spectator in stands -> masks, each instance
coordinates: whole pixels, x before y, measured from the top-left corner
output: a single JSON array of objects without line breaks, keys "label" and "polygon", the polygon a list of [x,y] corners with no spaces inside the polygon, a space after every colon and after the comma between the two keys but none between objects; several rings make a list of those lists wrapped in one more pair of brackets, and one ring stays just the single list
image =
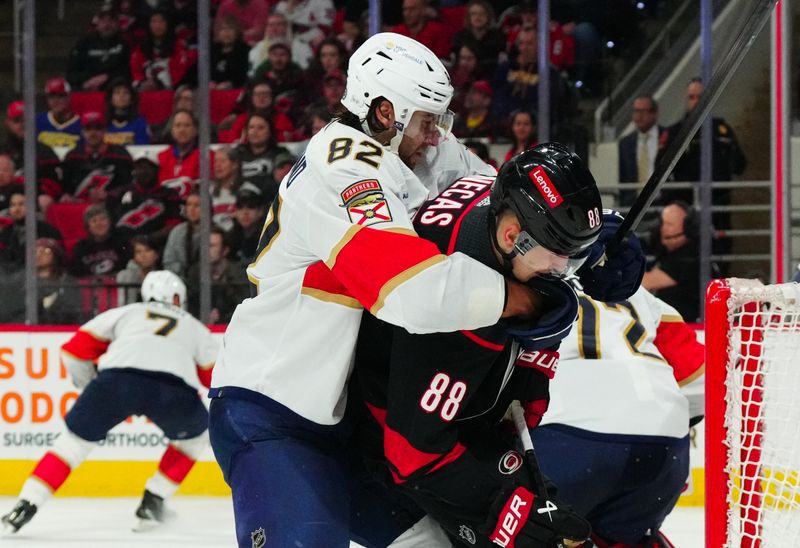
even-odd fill
[{"label": "spectator in stands", "polygon": [[163,259],[164,268],[171,271],[185,279],[189,266],[199,260],[199,225],[201,213],[201,202],[199,189],[194,188],[187,198],[183,210],[185,221],[175,226],[169,234],[164,250]]},{"label": "spectator in stands", "polygon": [[453,46],[452,53],[456,58],[459,54],[462,46],[467,45],[475,55],[480,68],[479,73],[484,74],[492,74],[500,58],[501,53],[505,53],[506,39],[502,31],[497,27],[494,10],[488,0],[470,0],[467,5],[464,28],[453,36]]},{"label": "spectator in stands", "polygon": [[308,50],[308,46],[299,42],[296,43],[292,41],[291,29],[287,17],[281,13],[272,13],[267,20],[263,38],[252,47],[249,53],[249,62],[250,68],[248,76],[254,76],[255,69],[268,59],[268,53],[270,45],[276,41],[288,43],[292,44],[292,58],[301,58],[305,56],[311,56],[312,52]]},{"label": "spectator in stands", "polygon": [[260,190],[266,202],[271,202],[277,193],[278,181],[273,180],[272,173],[276,156],[287,151],[282,147],[278,146],[273,133],[272,124],[268,117],[258,112],[254,112],[248,116],[245,137],[245,142],[238,146],[236,150],[240,163],[240,177],[243,182],[249,182]]},{"label": "spectator in stands", "polygon": [[[733,130],[722,118],[712,117],[712,181],[731,181],[735,175],[740,175],[746,167],[746,159],[739,145]],[[680,158],[673,171],[672,180],[679,182],[695,182],[700,180],[701,146],[701,133],[699,130],[690,142],[687,149]],[[700,78],[693,78],[687,86],[686,95],[686,109],[684,118],[667,129],[667,148],[677,136],[683,124],[699,102],[705,87]],[[671,199],[679,199],[690,204],[694,202],[694,193],[691,189],[685,190],[675,190],[666,187],[661,196]],[[714,189],[713,194],[713,203],[717,206],[730,204],[730,189]],[[730,228],[727,222],[721,223],[722,217],[730,218],[725,212],[721,218],[717,213],[714,220],[716,228]]]},{"label": "spectator in stands", "polygon": [[0,154],[0,218],[8,217],[8,209],[12,192],[22,190],[24,193],[23,182],[17,174],[17,170],[12,157],[7,154]]},{"label": "spectator in stands", "polygon": [[391,29],[393,32],[413,38],[428,47],[435,55],[444,60],[448,60],[451,50],[450,33],[442,23],[434,18],[436,13],[430,6],[428,0],[403,0],[403,22]]},{"label": "spectator in stands", "polygon": [[303,132],[300,140],[307,140],[314,136],[319,131],[323,128],[334,118],[334,114],[325,106],[317,106],[308,109],[306,115],[302,128]]},{"label": "spectator in stands", "polygon": [[166,11],[162,9],[157,9],[150,16],[147,35],[142,43],[136,45],[133,50],[130,61],[133,83],[136,88],[141,91],[164,89],[173,89],[194,76],[190,72],[196,62],[196,50],[190,50],[184,41],[176,36]]},{"label": "spectator in stands", "polygon": [[[633,103],[632,120],[635,130],[622,138],[619,142],[618,149],[619,181],[623,183],[646,182],[653,171],[657,154],[665,146],[667,135],[666,129],[658,125],[658,104],[652,96],[641,96],[634,99]],[[632,206],[638,192],[632,189],[630,190],[621,190],[619,196],[619,205],[625,207]]]},{"label": "spectator in stands", "polygon": [[[539,75],[537,31],[533,28],[525,28],[519,32],[517,40],[518,53],[516,57],[504,63],[499,64],[494,76],[494,82],[493,113],[498,116],[506,116],[514,110],[528,108],[537,104]],[[560,74],[551,65],[545,69],[550,71],[551,121],[555,124],[565,115],[567,95],[565,84]]]},{"label": "spectator in stands", "polygon": [[465,141],[464,144],[467,149],[468,149],[486,163],[496,168],[498,167],[494,159],[490,156],[488,147],[483,143],[479,141]]},{"label": "spectator in stands", "polygon": [[295,127],[291,119],[283,112],[276,111],[273,102],[273,84],[268,80],[260,79],[254,81],[243,95],[234,112],[229,115],[219,124],[218,137],[218,143],[234,143],[241,142],[247,123],[249,115],[253,113],[259,113],[271,121],[274,136],[277,142],[290,142],[295,140]]},{"label": "spectator in stands", "polygon": [[[62,191],[60,160],[52,148],[36,140],[36,167],[38,208],[45,214],[47,209],[52,202],[59,197]],[[10,156],[17,170],[17,178],[23,183],[24,163],[24,103],[20,101],[13,101],[7,106],[5,123],[6,133],[5,140],[0,148],[1,152]]]},{"label": "spectator in stands", "polygon": [[[209,258],[211,265],[211,323],[227,323],[230,319],[234,309],[243,300],[249,296],[249,284],[244,265],[235,260],[228,258],[230,250],[225,231],[216,225],[211,231],[209,242]],[[199,310],[199,262],[195,262],[189,268],[187,279],[189,310],[195,313]]]},{"label": "spectator in stands", "polygon": [[305,71],[303,88],[306,98],[305,102],[309,104],[314,103],[321,94],[323,86],[323,78],[327,75],[333,73],[345,74],[347,61],[348,56],[343,44],[336,38],[325,38],[320,44],[309,66]]},{"label": "spectator in stands", "polygon": [[486,74],[482,72],[475,54],[470,45],[465,44],[460,47],[455,58],[455,66],[451,73],[451,82],[454,88],[454,93],[453,98],[450,104],[450,110],[456,113],[460,113],[463,109],[466,96],[473,82],[491,77],[491,74]]},{"label": "spectator in stands", "polygon": [[45,90],[48,111],[36,114],[36,131],[38,141],[50,147],[75,147],[80,138],[81,129],[79,116],[72,112],[70,106],[70,97],[71,89],[65,78],[55,77],[46,81]]},{"label": "spectator in stands", "polygon": [[215,37],[210,49],[211,65],[210,79],[212,89],[228,89],[244,87],[247,79],[249,46],[243,41],[238,19],[232,16],[227,16],[217,22],[215,32]]},{"label": "spectator in stands", "polygon": [[[305,48],[298,48],[298,52],[304,49],[310,52],[317,50],[325,37],[331,32],[335,16],[333,0],[281,0],[275,7],[275,13],[283,14],[287,18],[292,30],[292,44],[297,43]],[[311,59],[311,55],[292,58],[302,68],[307,68]]]},{"label": "spectator in stands", "polygon": [[[665,206],[661,214],[661,221],[651,240],[651,245],[656,256],[653,268],[645,273],[642,283],[643,287],[655,293],[663,300],[674,307],[688,323],[697,321],[700,313],[700,295],[699,276],[700,262],[698,243],[698,230],[696,214],[693,208],[685,202],[676,201]],[[717,269],[712,263],[712,275],[716,275]]]},{"label": "spectator in stands", "polygon": [[176,188],[181,195],[185,195],[191,186],[200,176],[199,165],[199,152],[197,144],[197,121],[192,113],[186,110],[177,110],[171,118],[169,130],[170,132],[172,145],[158,154],[159,174],[159,183],[163,186],[171,186]]},{"label": "spectator in stands", "polygon": [[[9,192],[8,215],[11,222],[0,229],[0,262],[7,272],[23,268],[25,263],[25,219],[26,211],[24,189],[18,186]],[[43,221],[37,220],[36,225],[36,231],[37,237],[50,238],[60,242],[64,241],[58,229]]]},{"label": "spectator in stands", "polygon": [[105,139],[105,143],[120,145],[148,145],[151,141],[149,127],[144,117],[139,113],[138,102],[138,93],[127,78],[119,78],[110,83],[106,92],[105,101],[108,124]]},{"label": "spectator in stands", "polygon": [[[348,52],[352,52],[360,46],[368,35],[366,31],[369,6],[369,0],[346,0],[344,7],[343,31],[338,38],[345,46]],[[402,3],[396,0],[381,0],[381,19],[385,28],[391,29],[403,21]]]},{"label": "spectator in stands", "polygon": [[224,18],[229,16],[233,16],[239,21],[244,40],[252,47],[264,36],[264,29],[271,9],[275,2],[272,0],[222,0],[216,14],[215,24]]},{"label": "spectator in stands", "polygon": [[477,80],[471,85],[464,101],[464,106],[461,112],[457,114],[452,133],[459,138],[471,138],[488,137],[493,141],[497,134],[501,132],[501,127],[496,118],[491,115],[492,88],[489,82],[485,80]]},{"label": "spectator in stands", "polygon": [[[243,185],[239,177],[240,169],[239,157],[235,149],[230,147],[223,147],[215,151],[213,166],[214,177],[211,184],[212,214],[213,223],[227,231],[232,227],[237,192]],[[247,183],[247,187],[256,193],[260,193],[260,189],[251,183]]]},{"label": "spectator in stands", "polygon": [[[175,30],[176,36],[192,48],[196,46],[197,40],[197,0],[160,0],[160,5],[165,7],[168,11]],[[216,2],[212,0],[212,4]]]},{"label": "spectator in stands", "polygon": [[134,161],[132,175],[132,186],[122,194],[118,203],[109,204],[113,218],[117,218],[116,229],[122,239],[127,240],[135,236],[147,236],[159,246],[163,246],[171,229],[182,221],[181,214],[183,199],[177,190],[168,186],[161,186],[158,182],[159,167],[147,157],[142,157]]},{"label": "spectator in stands", "polygon": [[244,265],[250,264],[255,257],[261,232],[266,216],[265,202],[263,196],[247,190],[240,190],[237,194],[232,228],[228,233],[230,248],[229,256]]},{"label": "spectator in stands", "polygon": [[[560,71],[566,71],[575,65],[575,39],[572,35],[567,33],[564,27],[556,21],[551,19],[549,25],[550,63]],[[525,28],[538,28],[538,20],[537,5],[531,1],[524,1],[514,8],[506,22],[508,29],[506,36],[507,48],[516,55],[516,42],[519,32]],[[574,29],[576,23],[572,22],[569,30]]]},{"label": "spectator in stands", "polygon": [[118,298],[118,305],[141,301],[140,289],[143,279],[149,272],[161,269],[160,260],[160,251],[156,243],[146,236],[137,236],[132,239],[130,243],[133,250],[133,258],[129,260],[125,268],[116,274],[116,282],[121,286]]},{"label": "spectator in stands", "polygon": [[[269,80],[275,98],[283,96],[292,101],[292,107],[297,108],[296,100],[303,98],[299,91],[302,86],[303,76],[302,69],[292,61],[290,45],[285,42],[275,41],[270,46],[267,60],[254,70],[254,81]],[[279,109],[284,113],[288,109]]]},{"label": "spectator in stands", "polygon": [[322,79],[322,99],[317,102],[315,106],[321,107],[327,110],[332,116],[337,115],[342,111],[342,105],[341,100],[344,94],[345,88],[345,77],[343,73],[337,69],[326,74]]},{"label": "spectator in stands", "polygon": [[151,126],[150,131],[153,143],[164,144],[169,144],[173,141],[170,132],[172,118],[177,111],[184,110],[194,114],[196,108],[194,90],[189,84],[181,84],[175,91],[173,95],[172,106],[170,117],[163,124],[155,124]]},{"label": "spectator in stands", "polygon": [[127,43],[119,31],[119,26],[116,12],[111,4],[105,3],[93,20],[94,30],[79,41],[70,53],[67,71],[67,79],[75,90],[95,91],[107,89],[108,84],[117,78],[129,76],[130,51]]},{"label": "spectator in stands", "polygon": [[110,215],[103,205],[96,204],[89,207],[84,214],[84,223],[87,233],[86,237],[76,242],[72,252],[73,257],[71,271],[76,277],[91,276],[112,276],[125,266],[129,258],[129,245],[115,232]]},{"label": "spectator in stands", "polygon": [[36,264],[38,284],[38,319],[40,324],[76,324],[80,322],[81,304],[81,298],[77,283],[66,271],[66,258],[63,248],[57,239],[40,237],[36,240]]},{"label": "spectator in stands", "polygon": [[279,184],[291,170],[297,159],[288,152],[277,155],[275,159],[273,173],[273,179]]},{"label": "spectator in stands", "polygon": [[[712,117],[712,181],[731,181],[734,177],[743,174],[747,164],[746,158],[731,127],[722,117]],[[701,131],[697,131],[673,170],[671,180],[677,182],[696,182],[700,181],[701,147]],[[697,107],[705,87],[700,78],[693,78],[689,83],[686,90],[686,112],[684,118],[666,130],[667,135],[664,151],[677,136],[689,115]],[[673,189],[668,181],[658,198],[660,202],[679,200],[693,205],[695,196],[693,189]],[[715,229],[725,230],[732,229],[730,211],[714,211],[712,215],[712,223]],[[712,206],[727,206],[731,204],[731,189],[712,189]],[[713,253],[718,254],[728,254],[731,250],[731,239],[721,238],[714,241]],[[727,265],[723,265],[723,274],[727,274]]]},{"label": "spectator in stands", "polygon": [[107,123],[102,113],[89,111],[84,113],[81,117],[83,141],[67,153],[63,161],[64,183],[64,193],[60,201],[73,202],[71,201],[98,203],[115,200],[131,185],[132,158],[125,147],[104,142]]},{"label": "spectator in stands", "polygon": [[512,142],[512,146],[505,155],[504,162],[509,160],[516,155],[537,145],[537,138],[536,117],[532,112],[524,110],[513,111],[509,119]]}]

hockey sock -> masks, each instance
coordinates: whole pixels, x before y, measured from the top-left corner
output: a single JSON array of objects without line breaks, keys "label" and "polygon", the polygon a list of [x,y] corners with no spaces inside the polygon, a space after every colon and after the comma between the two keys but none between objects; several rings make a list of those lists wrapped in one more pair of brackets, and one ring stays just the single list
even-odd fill
[{"label": "hockey sock", "polygon": [[80,438],[70,431],[66,429],[56,441],[52,449],[46,453],[36,466],[31,475],[26,481],[20,493],[20,497],[40,507],[64,483],[72,470],[84,460],[94,446],[94,444]]},{"label": "hockey sock", "polygon": [[190,471],[197,459],[208,444],[208,436],[204,433],[200,436],[188,440],[172,441],[168,446],[159,463],[158,469],[155,474],[148,479],[145,486],[147,490],[165,499],[173,495]]}]

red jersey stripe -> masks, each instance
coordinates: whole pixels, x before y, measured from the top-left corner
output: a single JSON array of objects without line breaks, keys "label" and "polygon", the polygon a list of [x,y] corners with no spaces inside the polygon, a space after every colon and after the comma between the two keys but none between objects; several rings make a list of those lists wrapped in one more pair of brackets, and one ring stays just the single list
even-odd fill
[{"label": "red jersey stripe", "polygon": [[[374,315],[381,309],[386,298],[395,288],[420,272],[446,259],[433,243],[413,235],[407,230],[400,231],[380,230],[354,225],[334,249],[326,264],[337,279],[344,280],[349,293]],[[371,267],[367,273],[363,267],[365,258],[371,259]]]},{"label": "red jersey stripe", "polygon": [[491,350],[495,351],[500,352],[504,349],[504,345],[495,343],[482,338],[470,331],[462,330],[461,333],[469,339],[479,345]]},{"label": "red jersey stripe", "polygon": [[84,330],[79,330],[62,346],[62,350],[69,353],[79,359],[86,360],[95,360],[105,353],[110,343],[110,341],[104,339],[94,334]]},{"label": "red jersey stripe", "polygon": [[704,365],[705,355],[704,346],[697,341],[695,331],[683,321],[666,321],[662,319],[658,326],[654,343],[666,360],[672,366],[674,376],[679,384],[684,384],[696,378]]},{"label": "red jersey stripe", "polygon": [[410,442],[401,434],[395,431],[387,425],[384,428],[384,453],[388,461],[393,465],[396,470],[401,482],[415,472],[424,467],[436,461],[440,461],[433,470],[453,461],[464,453],[465,447],[458,442],[448,453],[430,453],[422,451],[412,446]]},{"label": "red jersey stripe", "polygon": [[313,264],[307,268],[304,277],[301,292],[303,294],[324,301],[337,303],[352,308],[362,308],[358,300],[351,296],[347,289],[333,274],[322,261]]}]

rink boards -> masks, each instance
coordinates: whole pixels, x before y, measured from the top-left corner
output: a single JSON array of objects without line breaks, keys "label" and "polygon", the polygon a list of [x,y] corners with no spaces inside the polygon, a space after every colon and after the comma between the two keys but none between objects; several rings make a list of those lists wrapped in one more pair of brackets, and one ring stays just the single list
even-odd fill
[{"label": "rink boards", "polygon": [[[15,495],[39,458],[46,452],[63,428],[62,418],[78,395],[59,359],[59,347],[73,334],[72,330],[59,327],[0,326],[0,495]],[[152,474],[167,443],[159,429],[142,417],[132,417],[112,430],[104,441],[79,468],[73,472],[58,494],[65,496],[138,496],[146,479]],[[195,495],[227,495],[229,491],[209,447],[179,489],[179,493]],[[698,429],[692,443],[692,475],[679,505],[702,505],[704,489],[702,429]],[[213,335],[222,338],[222,332]]]}]

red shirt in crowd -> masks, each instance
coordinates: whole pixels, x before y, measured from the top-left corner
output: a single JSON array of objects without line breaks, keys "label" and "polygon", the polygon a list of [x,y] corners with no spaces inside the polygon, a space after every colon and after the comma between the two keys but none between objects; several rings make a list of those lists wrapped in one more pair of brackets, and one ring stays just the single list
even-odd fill
[{"label": "red shirt in crowd", "polygon": [[391,31],[414,39],[426,46],[438,57],[444,59],[448,59],[451,51],[451,33],[441,22],[434,20],[428,20],[420,32],[415,35],[412,34],[404,22],[395,26]]}]

